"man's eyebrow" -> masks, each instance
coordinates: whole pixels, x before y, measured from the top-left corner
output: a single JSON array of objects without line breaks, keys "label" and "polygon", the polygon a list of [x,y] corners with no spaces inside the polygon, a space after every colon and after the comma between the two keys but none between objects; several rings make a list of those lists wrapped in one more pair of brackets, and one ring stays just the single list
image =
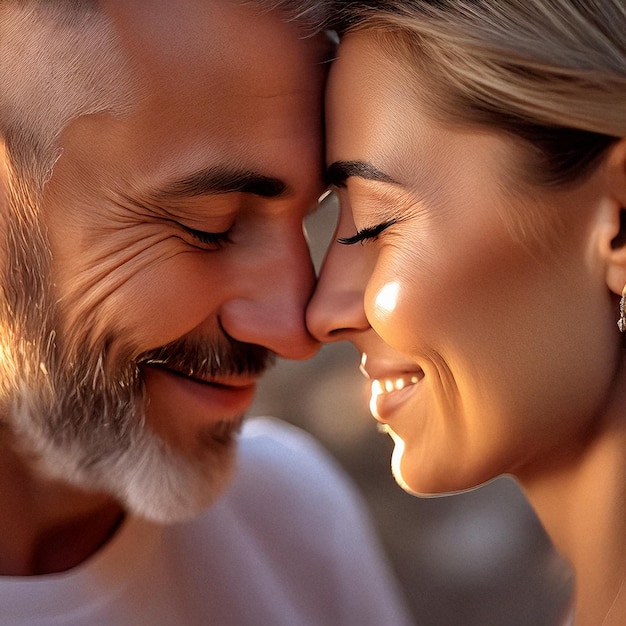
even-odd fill
[{"label": "man's eyebrow", "polygon": [[256,195],[266,198],[274,198],[285,195],[289,191],[286,183],[280,179],[258,173],[254,171],[220,167],[211,167],[202,169],[180,178],[167,182],[160,188],[151,190],[150,195],[157,200],[173,200],[206,195],[234,193],[238,192]]},{"label": "man's eyebrow", "polygon": [[353,177],[365,178],[363,179],[389,183],[396,183],[396,181],[387,174],[383,172],[370,163],[363,161],[336,161],[326,168],[326,180],[328,184],[340,188],[345,187],[348,178]]}]

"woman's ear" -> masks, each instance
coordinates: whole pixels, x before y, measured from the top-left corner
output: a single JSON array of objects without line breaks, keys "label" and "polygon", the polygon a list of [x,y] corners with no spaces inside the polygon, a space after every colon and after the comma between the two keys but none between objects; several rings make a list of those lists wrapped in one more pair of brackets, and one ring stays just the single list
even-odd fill
[{"label": "woman's ear", "polygon": [[608,237],[605,251],[607,263],[607,273],[606,278],[608,287],[616,294],[621,296],[626,284],[626,139],[625,137],[612,146],[605,160],[605,178],[606,192],[605,215]]}]

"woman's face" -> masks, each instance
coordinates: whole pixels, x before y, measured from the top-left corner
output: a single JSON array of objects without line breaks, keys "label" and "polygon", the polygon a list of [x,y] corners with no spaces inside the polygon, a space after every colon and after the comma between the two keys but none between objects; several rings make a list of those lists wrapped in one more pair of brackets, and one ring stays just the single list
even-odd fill
[{"label": "woman's face", "polygon": [[372,380],[371,412],[387,426],[396,444],[393,463],[396,477],[404,487],[419,493],[439,493],[469,488],[505,472],[524,477],[576,451],[603,407],[616,368],[618,349],[615,302],[605,283],[606,270],[599,244],[603,197],[600,171],[582,184],[564,191],[533,186],[523,174],[529,151],[507,135],[481,128],[438,124],[424,110],[416,95],[415,77],[382,53],[370,33],[364,32],[346,36],[330,75],[327,105],[329,175],[338,192],[341,208],[337,237],[348,238],[363,230],[364,240],[353,245],[331,244],[308,315],[309,328],[320,340],[350,339],[362,353],[363,370]]}]

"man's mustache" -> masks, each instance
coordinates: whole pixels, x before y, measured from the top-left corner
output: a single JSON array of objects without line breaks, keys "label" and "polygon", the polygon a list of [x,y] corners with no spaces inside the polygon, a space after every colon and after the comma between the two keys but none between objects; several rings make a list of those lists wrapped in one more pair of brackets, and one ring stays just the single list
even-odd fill
[{"label": "man's mustache", "polygon": [[210,378],[222,376],[258,376],[275,363],[276,356],[273,352],[261,346],[240,342],[223,335],[204,339],[184,337],[156,349],[148,351],[140,355],[137,360],[138,364],[162,365],[181,372],[186,375],[201,378]]}]

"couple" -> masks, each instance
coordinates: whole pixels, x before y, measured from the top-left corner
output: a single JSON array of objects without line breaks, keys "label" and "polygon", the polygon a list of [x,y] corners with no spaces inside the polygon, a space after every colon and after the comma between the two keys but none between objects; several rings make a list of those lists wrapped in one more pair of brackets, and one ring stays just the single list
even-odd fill
[{"label": "couple", "polygon": [[[353,2],[290,0],[5,0],[0,6],[0,159],[2,435],[0,577],[1,623],[403,624],[409,622],[354,494],[304,435],[268,421],[250,421],[236,437],[257,380],[275,355],[296,359],[313,356],[320,341],[351,340],[362,354],[362,368],[372,380],[370,409],[396,442],[391,466],[398,481],[409,493],[430,494],[463,491],[504,473],[516,476],[555,544],[576,570],[576,598],[563,624],[622,624],[626,618],[626,514],[626,387],[622,334],[626,327],[626,107],[626,11],[621,0],[599,0],[591,6],[569,0],[469,0]],[[337,231],[316,284],[301,223],[325,188],[321,165],[326,160],[326,179],[341,201]],[[338,51],[321,30],[329,23],[341,33]],[[322,147],[322,95],[325,88],[326,147]]]}]

